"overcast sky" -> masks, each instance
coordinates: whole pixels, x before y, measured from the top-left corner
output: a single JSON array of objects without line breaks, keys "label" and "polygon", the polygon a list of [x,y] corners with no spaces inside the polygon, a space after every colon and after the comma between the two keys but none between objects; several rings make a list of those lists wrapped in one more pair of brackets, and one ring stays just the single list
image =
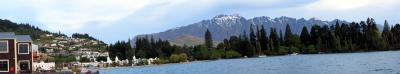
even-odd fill
[{"label": "overcast sky", "polygon": [[65,34],[80,33],[87,33],[107,43],[111,43],[120,40],[126,40],[140,34],[156,33],[169,29],[190,24],[211,18],[220,14],[238,14],[247,18],[251,18],[259,16],[268,16],[273,18],[283,16],[308,19],[314,17],[318,19],[325,20],[342,19],[348,21],[359,21],[364,20],[368,17],[373,17],[380,25],[386,19],[391,24],[400,23],[400,0],[2,0],[0,3],[0,19],[7,19],[19,23],[29,23],[38,26],[42,29],[48,30],[54,32],[60,31]]}]

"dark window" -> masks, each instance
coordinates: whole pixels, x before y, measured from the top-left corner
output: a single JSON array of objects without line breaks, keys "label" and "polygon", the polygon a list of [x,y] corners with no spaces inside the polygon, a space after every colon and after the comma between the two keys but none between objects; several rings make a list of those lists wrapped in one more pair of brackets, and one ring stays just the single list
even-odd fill
[{"label": "dark window", "polygon": [[28,44],[19,44],[19,53],[28,53],[28,48],[29,50],[28,45]]},{"label": "dark window", "polygon": [[25,71],[29,70],[29,62],[23,61],[24,62],[20,62],[19,67],[20,65],[20,69],[21,71]]},{"label": "dark window", "polygon": [[8,49],[6,48],[8,48],[7,43],[8,42],[0,42],[0,52],[7,52]]},{"label": "dark window", "polygon": [[8,71],[8,61],[3,61],[5,60],[1,61],[0,62],[0,71]]}]

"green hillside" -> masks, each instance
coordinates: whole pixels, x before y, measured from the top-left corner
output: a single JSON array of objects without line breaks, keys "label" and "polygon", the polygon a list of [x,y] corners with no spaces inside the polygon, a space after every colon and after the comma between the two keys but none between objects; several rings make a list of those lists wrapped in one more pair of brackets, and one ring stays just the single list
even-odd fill
[{"label": "green hillside", "polygon": [[[53,33],[49,31],[45,30],[43,30],[35,26],[29,24],[25,24],[15,23],[11,21],[4,19],[0,19],[0,32],[14,32],[15,34],[30,35],[35,44],[39,45],[40,48],[46,47],[46,45],[57,44],[57,46],[61,45],[65,46],[62,48],[67,49],[74,49],[85,48],[102,50],[105,48],[106,44],[102,41],[100,41],[93,37],[86,34],[75,33],[70,37],[69,37],[66,35],[59,32],[60,33]],[[68,40],[75,39],[79,39],[82,41],[78,42],[68,41],[67,37],[68,38],[71,38]],[[91,43],[79,44],[83,42],[94,42],[96,43]],[[64,43],[63,44],[59,43],[61,42],[64,41]],[[53,48],[56,49],[63,49],[61,48]],[[74,48],[68,48],[71,47],[74,46]]]}]

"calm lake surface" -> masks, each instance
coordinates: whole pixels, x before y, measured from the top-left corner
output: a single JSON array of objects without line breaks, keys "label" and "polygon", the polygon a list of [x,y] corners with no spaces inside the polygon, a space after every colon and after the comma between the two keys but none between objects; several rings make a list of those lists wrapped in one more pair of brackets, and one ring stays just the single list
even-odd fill
[{"label": "calm lake surface", "polygon": [[100,70],[100,74],[400,74],[400,51],[386,51],[382,52],[377,52],[355,53],[331,54],[300,55],[290,56],[280,56],[260,58],[233,59],[210,61],[199,61],[187,63],[175,64],[171,64],[151,66],[130,67],[112,68],[104,69]]}]

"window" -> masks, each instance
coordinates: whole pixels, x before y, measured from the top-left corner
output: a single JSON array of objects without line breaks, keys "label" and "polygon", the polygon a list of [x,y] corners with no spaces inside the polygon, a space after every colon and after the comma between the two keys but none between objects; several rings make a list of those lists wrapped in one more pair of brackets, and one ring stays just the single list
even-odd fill
[{"label": "window", "polygon": [[0,72],[8,72],[9,62],[8,60],[0,60]]},{"label": "window", "polygon": [[8,53],[8,42],[6,41],[0,41],[0,53]]},{"label": "window", "polygon": [[30,69],[29,60],[21,60],[19,63],[19,69],[22,71],[28,71]]},{"label": "window", "polygon": [[25,43],[23,44],[19,44],[19,53],[22,54],[29,54],[29,45]]}]

